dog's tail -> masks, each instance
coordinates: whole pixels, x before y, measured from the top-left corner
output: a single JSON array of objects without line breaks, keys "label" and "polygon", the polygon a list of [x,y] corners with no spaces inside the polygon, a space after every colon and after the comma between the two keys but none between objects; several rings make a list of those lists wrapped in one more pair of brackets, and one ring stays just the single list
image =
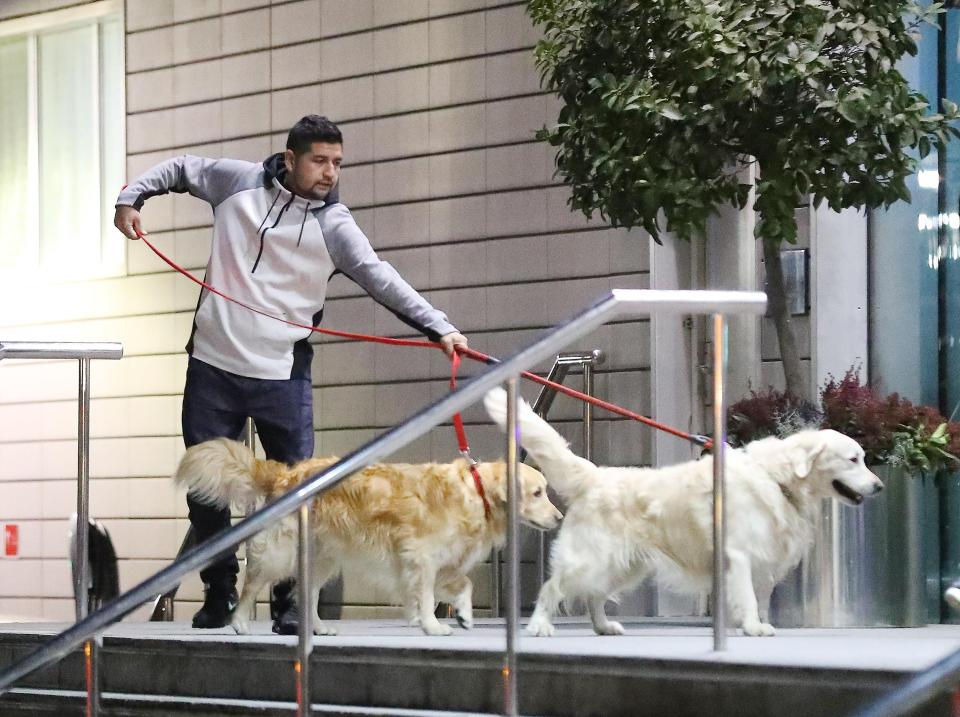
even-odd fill
[{"label": "dog's tail", "polygon": [[174,476],[174,480],[203,502],[220,507],[236,506],[246,508],[253,506],[258,498],[262,496],[262,490],[255,481],[257,461],[252,451],[244,444],[224,438],[218,438],[189,447],[183,457]]},{"label": "dog's tail", "polygon": [[[535,460],[550,484],[565,500],[570,501],[596,480],[596,465],[572,452],[567,441],[545,421],[537,415],[523,399],[518,400],[518,422],[520,429],[519,442]],[[491,418],[502,430],[506,430],[506,391],[500,387],[489,391],[484,400],[485,407]]]}]

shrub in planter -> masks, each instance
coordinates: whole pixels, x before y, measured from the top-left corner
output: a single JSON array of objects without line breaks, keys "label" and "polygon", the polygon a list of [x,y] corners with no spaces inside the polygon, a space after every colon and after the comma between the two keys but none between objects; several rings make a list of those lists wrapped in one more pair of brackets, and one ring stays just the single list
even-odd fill
[{"label": "shrub in planter", "polygon": [[960,466],[960,423],[949,422],[935,408],[916,405],[894,393],[883,396],[872,387],[861,382],[858,369],[850,368],[840,380],[831,376],[821,389],[819,406],[788,392],[771,389],[751,392],[749,396],[731,405],[728,411],[728,441],[735,447],[769,436],[783,437],[804,429],[834,429],[857,440],[865,450],[866,464],[902,467],[909,473],[930,473],[945,469],[953,470]]},{"label": "shrub in planter", "polygon": [[871,387],[862,383],[857,369],[851,367],[840,381],[831,376],[822,389],[820,399],[823,412],[822,428],[831,428],[856,439],[865,450],[867,464],[899,467],[914,475],[956,468],[960,462],[951,451],[951,441],[960,445],[960,426],[955,425],[952,433],[948,421],[934,407],[916,406],[896,393],[882,396]]}]

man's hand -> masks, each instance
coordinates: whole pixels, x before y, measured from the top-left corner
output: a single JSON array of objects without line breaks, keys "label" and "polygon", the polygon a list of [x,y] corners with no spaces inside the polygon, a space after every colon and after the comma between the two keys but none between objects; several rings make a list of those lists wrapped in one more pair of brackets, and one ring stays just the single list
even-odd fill
[{"label": "man's hand", "polygon": [[458,332],[452,332],[446,335],[445,335],[440,338],[440,343],[444,352],[448,357],[452,356],[455,350],[455,347],[461,347],[466,348],[468,344],[467,338]]},{"label": "man's hand", "polygon": [[142,230],[141,223],[140,212],[132,206],[121,205],[116,208],[114,220],[114,224],[118,230],[130,239],[139,239],[138,233],[145,235],[148,233]]}]

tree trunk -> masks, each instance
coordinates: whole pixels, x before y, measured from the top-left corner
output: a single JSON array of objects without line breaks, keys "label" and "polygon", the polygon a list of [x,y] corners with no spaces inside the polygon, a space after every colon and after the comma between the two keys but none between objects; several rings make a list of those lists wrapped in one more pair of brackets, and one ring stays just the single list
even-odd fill
[{"label": "tree trunk", "polygon": [[786,390],[800,397],[807,398],[807,383],[801,363],[790,315],[787,308],[786,293],[783,276],[779,242],[762,240],[766,275],[765,289],[768,297],[768,311],[775,325],[786,384]]}]

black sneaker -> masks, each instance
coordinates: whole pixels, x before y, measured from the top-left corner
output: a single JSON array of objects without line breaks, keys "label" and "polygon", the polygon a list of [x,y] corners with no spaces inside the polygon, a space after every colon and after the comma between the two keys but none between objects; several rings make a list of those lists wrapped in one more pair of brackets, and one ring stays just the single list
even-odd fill
[{"label": "black sneaker", "polygon": [[298,604],[291,598],[278,613],[272,624],[272,631],[277,634],[286,635],[298,635],[300,618]]},{"label": "black sneaker", "polygon": [[238,602],[238,594],[234,585],[227,589],[222,586],[207,586],[205,590],[205,598],[202,608],[192,617],[192,627],[199,629],[212,629],[225,627],[229,622],[230,617]]}]

